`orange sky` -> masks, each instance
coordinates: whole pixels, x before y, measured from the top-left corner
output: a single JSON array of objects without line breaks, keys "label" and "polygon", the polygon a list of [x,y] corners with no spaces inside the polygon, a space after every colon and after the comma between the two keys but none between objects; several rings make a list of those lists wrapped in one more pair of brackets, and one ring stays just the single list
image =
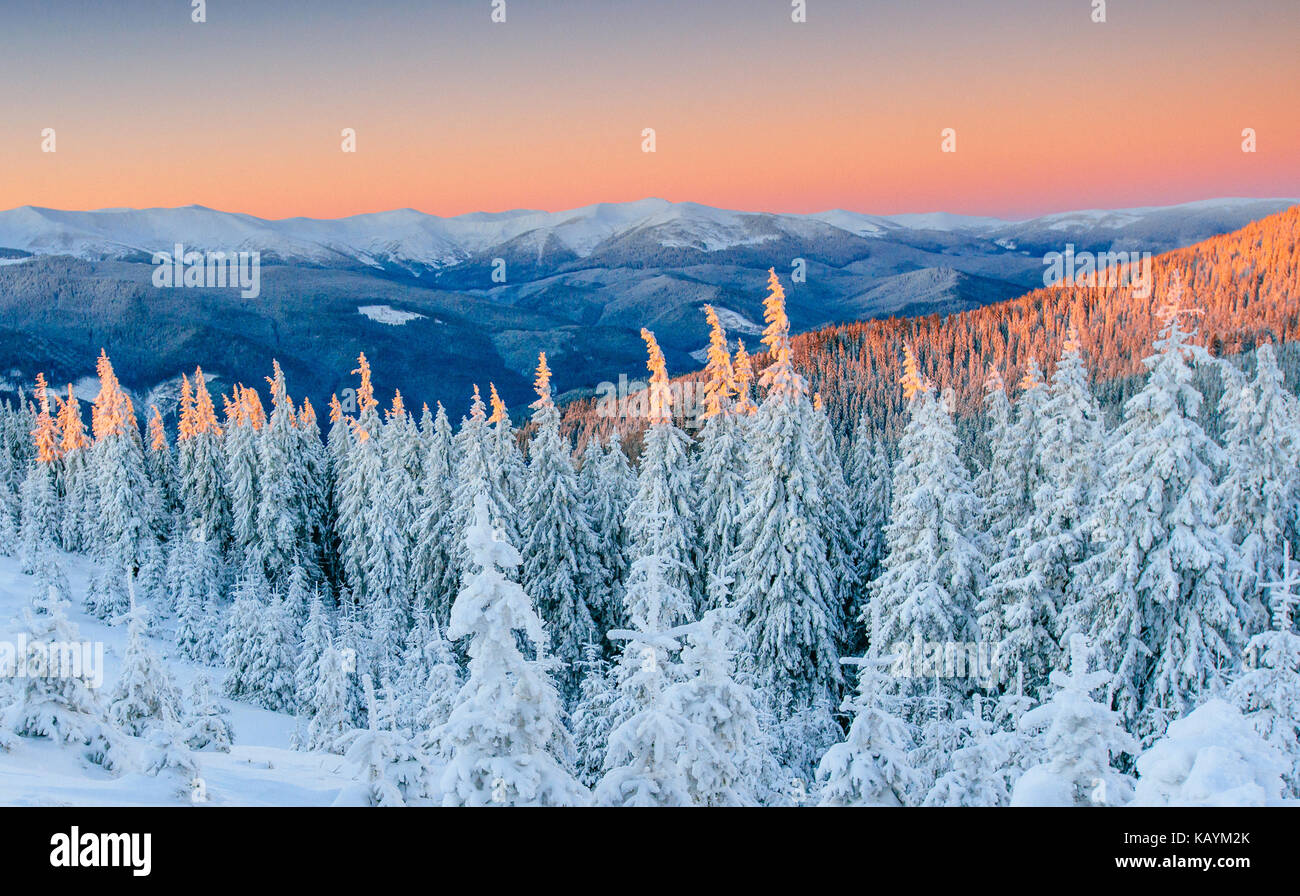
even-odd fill
[{"label": "orange sky", "polygon": [[[1235,5],[1196,0],[1111,3],[1104,25],[1089,22],[1089,0],[1030,0],[992,4],[917,2],[902,9],[833,0],[811,0],[807,24],[790,23],[788,3],[510,3],[505,25],[488,22],[489,3],[211,2],[207,24],[191,23],[184,3],[142,0],[91,12],[71,0],[51,0],[39,10],[14,13],[0,37],[0,209],[27,204],[65,208],[200,205],[270,217],[332,217],[408,206],[440,215],[523,207],[553,209],[654,196],[740,209],[807,212],[836,207],[875,213],[941,210],[1015,217],[1062,209],[1165,204],[1212,196],[1300,196],[1300,118],[1295,91],[1300,81],[1300,4],[1280,1]],[[341,128],[358,130],[358,153],[340,152]],[[940,131],[957,128],[958,153],[940,153]],[[1257,129],[1258,153],[1240,152],[1242,128]],[[641,152],[643,127],[657,129],[658,152]],[[57,153],[39,151],[44,127],[57,131]]]}]

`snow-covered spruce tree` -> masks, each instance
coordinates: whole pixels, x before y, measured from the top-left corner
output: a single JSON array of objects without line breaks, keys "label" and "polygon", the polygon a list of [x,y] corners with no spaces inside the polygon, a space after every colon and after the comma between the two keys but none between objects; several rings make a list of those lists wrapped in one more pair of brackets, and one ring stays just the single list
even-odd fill
[{"label": "snow-covered spruce tree", "polygon": [[92,538],[91,527],[96,516],[94,491],[89,469],[89,454],[91,446],[80,411],[80,403],[69,383],[67,398],[59,398],[58,427],[61,439],[61,449],[59,461],[63,500],[63,511],[60,526],[60,543],[63,549],[70,552],[84,551]]},{"label": "snow-covered spruce tree", "polygon": [[48,547],[57,544],[60,515],[60,506],[55,479],[60,441],[54,418],[51,413],[44,374],[37,373],[35,394],[36,404],[35,425],[31,434],[35,451],[21,486],[20,542],[19,557],[23,571],[28,574],[35,572],[38,555],[48,559]]},{"label": "snow-covered spruce tree", "polygon": [[201,368],[196,368],[192,387],[189,379],[183,375],[177,445],[178,490],[182,507],[183,519],[188,527],[199,525],[205,539],[224,549],[230,538],[230,508],[225,482],[225,466],[222,445],[223,436]]},{"label": "snow-covered spruce tree", "polygon": [[1072,568],[1087,556],[1089,542],[1087,528],[1094,501],[1100,464],[1103,432],[1100,409],[1090,389],[1078,333],[1072,325],[1069,330],[1041,411],[1036,463],[1040,477],[1028,514],[1011,532],[1010,541],[1016,547],[992,571],[1004,610],[1004,639],[995,650],[995,662],[1007,684],[1017,680],[1021,688],[1032,691],[1044,685],[1050,668],[1060,664],[1056,638],[1062,635],[1068,607],[1078,591],[1072,578]]},{"label": "snow-covered spruce tree", "polygon": [[[981,469],[974,482],[976,491],[981,500],[985,515],[983,527],[992,536],[992,520],[1011,517],[998,507],[999,502],[1014,493],[1009,484],[1012,480],[1010,430],[1012,422],[1012,408],[1003,376],[996,366],[990,365],[984,380],[983,415],[984,432],[989,447],[989,464]],[[905,365],[911,363],[919,372],[919,366],[914,358],[906,358]]]},{"label": "snow-covered spruce tree", "polygon": [[844,622],[853,611],[859,580],[855,562],[859,549],[855,539],[849,490],[831,421],[824,407],[820,393],[812,395],[812,415],[809,422],[811,448],[821,485],[826,532],[827,563],[834,576],[836,603],[837,628],[842,645],[846,636]]},{"label": "snow-covered spruce tree", "polygon": [[1085,636],[1073,635],[1070,645],[1070,673],[1054,670],[1049,681],[1058,689],[1046,702],[1022,715],[1020,729],[1035,740],[1034,751],[1044,761],[1026,771],[1016,784],[1010,801],[1013,806],[1064,806],[1123,805],[1131,798],[1132,780],[1111,764],[1123,754],[1135,755],[1140,745],[1123,727],[1121,715],[1093,697],[1094,692],[1107,686],[1113,676],[1107,671],[1089,672],[1090,648]]},{"label": "snow-covered spruce tree", "polygon": [[1256,371],[1253,382],[1247,385],[1230,363],[1220,362],[1228,381],[1218,409],[1227,426],[1224,436],[1226,463],[1216,498],[1217,514],[1241,559],[1242,586],[1251,596],[1252,609],[1257,609],[1258,620],[1250,620],[1255,631],[1263,625],[1262,583],[1278,579],[1286,554],[1284,542],[1296,537],[1297,515],[1300,511],[1300,401],[1286,389],[1273,347],[1266,343],[1255,349]]},{"label": "snow-covered spruce tree", "polygon": [[[910,416],[901,439],[894,468],[890,521],[885,532],[887,552],[879,578],[874,582],[867,621],[871,634],[870,656],[879,658],[900,652],[977,641],[974,614],[980,592],[986,581],[986,557],[977,536],[983,511],[966,468],[957,456],[957,438],[946,397],[938,396],[922,376],[910,348],[905,348],[904,392],[910,403]],[[901,692],[913,704],[905,712],[917,724],[926,713],[922,705],[934,697],[924,677],[910,677],[900,683]],[[964,699],[965,686],[955,679],[944,679],[944,688],[952,699]]]},{"label": "snow-covered spruce tree", "polygon": [[150,726],[180,722],[181,716],[181,697],[166,665],[145,641],[146,609],[138,604],[128,612],[128,639],[120,673],[110,699],[108,710],[110,719],[118,728],[133,736],[141,736]]},{"label": "snow-covered spruce tree", "polygon": [[300,713],[309,717],[307,728],[298,745],[302,749],[311,751],[344,752],[346,745],[342,738],[354,727],[356,713],[351,705],[353,701],[349,665],[342,651],[327,642],[313,667],[316,677],[300,706]]},{"label": "snow-covered spruce tree", "polygon": [[647,367],[651,374],[649,386],[644,395],[644,411],[648,424],[638,468],[636,489],[624,518],[630,572],[627,590],[632,591],[637,561],[652,556],[657,557],[659,574],[668,582],[670,594],[686,596],[681,607],[673,607],[659,620],[664,628],[679,624],[693,617],[693,557],[695,541],[694,500],[688,456],[689,438],[673,421],[666,361],[652,332],[642,329],[641,334],[648,347]]},{"label": "snow-covered spruce tree", "polygon": [[[492,410],[487,422],[490,426],[491,462],[490,468],[495,480],[494,487],[499,493],[507,498],[514,507],[518,509],[526,480],[525,465],[517,431],[514,427],[505,403],[500,397],[493,383],[489,383],[489,403]],[[521,543],[522,535],[518,530],[519,522],[511,518],[505,531],[512,544]]]},{"label": "snow-covered spruce tree", "polygon": [[416,590],[415,611],[424,618],[446,624],[455,594],[456,561],[453,549],[457,539],[451,528],[453,492],[452,473],[452,433],[444,407],[438,403],[422,467],[411,566],[411,578]]},{"label": "snow-covered spruce tree", "polygon": [[554,656],[564,665],[560,678],[566,698],[576,696],[582,648],[597,636],[589,601],[599,607],[603,605],[596,539],[581,497],[567,439],[560,434],[560,415],[551,398],[550,372],[544,352],[540,355],[534,386],[539,397],[531,404],[536,431],[530,443],[526,485],[520,505],[525,516],[523,550],[522,585],[535,602],[548,630]]},{"label": "snow-covered spruce tree", "polygon": [[407,533],[401,529],[398,514],[400,483],[407,477],[387,476],[379,435],[381,426],[370,378],[370,368],[363,353],[359,358],[361,382],[358,392],[360,415],[352,424],[353,439],[340,485],[339,528],[344,568],[354,601],[364,611],[371,649],[367,657],[371,669],[387,678],[394,677],[410,621],[409,547]]},{"label": "snow-covered spruce tree", "polygon": [[263,535],[258,527],[259,488],[258,473],[258,444],[265,419],[259,396],[254,390],[235,383],[233,399],[225,398],[227,422],[224,442],[225,482],[230,502],[232,549],[237,556],[260,556]]},{"label": "snow-covered spruce tree", "polygon": [[386,687],[376,696],[370,676],[365,674],[363,682],[368,708],[369,727],[345,733],[339,740],[338,747],[356,771],[356,784],[341,791],[334,805],[397,807],[425,801],[431,785],[432,771],[427,760],[406,731],[396,725],[393,697]]},{"label": "snow-covered spruce tree", "polygon": [[[992,446],[991,487],[985,506],[986,529],[993,555],[996,559],[1015,550],[1009,546],[1010,534],[1029,512],[1034,494],[1042,480],[1039,449],[1043,410],[1048,397],[1048,390],[1036,360],[1032,356],[1019,385],[1020,395],[1013,408],[1011,418],[1005,426],[997,426],[997,408],[989,408],[998,437]],[[992,404],[997,405],[997,393],[995,388],[991,395]]]},{"label": "snow-covered spruce tree", "polygon": [[448,638],[468,638],[468,678],[447,721],[431,734],[441,768],[432,785],[433,798],[445,806],[529,805],[542,806],[586,803],[589,794],[570,772],[572,745],[564,724],[560,695],[550,675],[545,629],[524,589],[506,576],[522,563],[518,552],[495,533],[486,496],[479,495],[473,505],[473,522],[465,534],[466,550],[475,573],[467,579],[452,608]]},{"label": "snow-covered spruce tree", "polygon": [[1019,732],[1001,729],[993,720],[987,718],[981,696],[977,694],[972,698],[973,706],[954,725],[958,735],[958,745],[947,759],[946,768],[938,777],[926,796],[924,806],[1006,806],[1009,802],[1012,787],[1020,775],[1015,763],[1021,752]]},{"label": "snow-covered spruce tree", "polygon": [[[767,390],[761,406],[748,425],[747,480],[745,518],[732,572],[735,599],[750,646],[744,662],[754,673],[755,684],[767,697],[779,723],[815,706],[827,719],[843,685],[837,646],[841,632],[837,571],[830,564],[833,517],[827,513],[827,497],[814,442],[815,414],[804,379],[794,367],[783,290],[774,272],[769,272],[769,293],[764,302],[765,342],[773,362],[763,371],[759,384]],[[778,733],[779,753],[785,758],[798,748],[791,737]],[[815,744],[812,749],[819,755],[828,744]]]},{"label": "snow-covered spruce tree", "polygon": [[1138,780],[1132,803],[1137,806],[1278,806],[1284,804],[1284,774],[1286,764],[1281,754],[1263,739],[1234,706],[1224,700],[1216,698],[1203,703],[1187,716],[1171,722],[1166,733],[1137,759]]},{"label": "snow-covered spruce tree", "polygon": [[218,610],[224,576],[218,546],[204,539],[201,526],[196,524],[189,533],[176,539],[172,549],[172,567],[170,576],[171,600],[176,614],[175,643],[181,656],[200,663],[210,663],[219,657]]},{"label": "snow-covered spruce tree", "polygon": [[1245,640],[1242,627],[1247,611],[1234,586],[1237,553],[1215,519],[1212,484],[1223,453],[1197,422],[1202,396],[1194,386],[1189,361],[1208,362],[1206,350],[1189,342],[1193,335],[1181,327],[1180,288],[1176,283],[1162,315],[1163,325],[1153,355],[1143,360],[1150,373],[1143,389],[1125,403],[1124,420],[1107,444],[1101,493],[1092,522],[1094,553],[1075,570],[1076,579],[1091,584],[1071,607],[1067,632],[1089,632],[1103,668],[1114,671],[1110,698],[1128,730],[1143,738],[1159,734],[1170,717],[1183,714],[1201,694],[1222,683],[1225,670],[1237,661]]},{"label": "snow-covered spruce tree", "polygon": [[453,441],[454,469],[452,478],[453,490],[448,531],[452,539],[451,552],[455,562],[455,579],[446,583],[453,589],[443,596],[454,601],[466,580],[476,571],[469,558],[466,534],[475,523],[474,504],[481,493],[487,502],[490,524],[509,541],[518,526],[515,506],[497,474],[497,463],[492,432],[489,428],[479,389],[475,385],[468,418],[463,420]]},{"label": "snow-covered spruce tree", "polygon": [[163,567],[160,547],[150,523],[154,511],[149,505],[142,445],[130,398],[121,387],[105,353],[97,361],[101,389],[95,403],[92,424],[96,440],[92,452],[91,464],[98,501],[98,523],[95,555],[100,562],[100,572],[92,582],[87,598],[88,609],[102,618],[120,617],[129,610],[128,583],[133,583],[137,597],[147,601],[159,596],[153,592],[161,587]]},{"label": "snow-covered spruce tree", "polygon": [[623,644],[617,669],[618,695],[611,712],[611,726],[603,768],[604,773],[593,792],[596,803],[603,806],[685,806],[693,804],[691,781],[685,769],[689,763],[714,756],[687,757],[685,753],[687,742],[698,744],[702,753],[713,749],[704,732],[682,714],[680,704],[670,693],[672,685],[682,680],[682,667],[670,659],[680,648],[680,629],[663,624],[667,620],[681,617],[676,607],[687,605],[689,598],[664,575],[660,556],[652,554],[634,561],[626,597],[632,629],[608,633]]},{"label": "snow-covered spruce tree", "polygon": [[219,704],[213,692],[210,679],[204,674],[194,678],[183,719],[185,743],[191,750],[213,752],[229,752],[234,742],[233,729],[224,717],[228,711]]},{"label": "snow-covered spruce tree", "polygon": [[575,746],[577,775],[585,786],[595,787],[601,775],[618,695],[618,691],[612,668],[597,644],[591,643],[584,646],[584,657],[580,666],[582,675],[578,697],[572,715],[572,726]]},{"label": "snow-covered spruce tree", "polygon": [[292,619],[283,601],[272,594],[258,565],[246,572],[235,591],[235,600],[229,616],[229,627],[223,640],[225,662],[229,672],[225,682],[226,696],[246,700],[273,711],[293,711],[295,693],[296,647]]},{"label": "snow-covered spruce tree", "polygon": [[122,767],[124,761],[123,734],[112,726],[95,689],[98,683],[91,680],[92,669],[63,666],[69,657],[66,651],[51,650],[51,645],[75,645],[81,642],[77,627],[67,619],[65,602],[55,594],[39,596],[24,611],[26,654],[13,659],[22,669],[4,670],[14,682],[4,696],[4,706],[0,713],[0,729],[22,737],[42,738],[83,748],[87,759],[111,771]]},{"label": "snow-covered spruce tree", "polygon": [[294,567],[310,570],[314,567],[311,520],[313,495],[316,485],[303,442],[297,430],[300,425],[292,401],[287,394],[285,378],[278,361],[273,361],[273,376],[268,379],[272,403],[272,413],[257,442],[257,481],[259,485],[256,525],[260,541],[259,552],[269,581],[277,585],[286,584]]},{"label": "snow-covered spruce tree", "polygon": [[[877,577],[885,549],[884,533],[890,504],[891,472],[887,453],[883,443],[872,435],[872,426],[869,416],[864,412],[855,429],[848,470],[851,524],[857,554],[852,561],[857,574],[857,588],[853,618],[860,618],[868,606],[869,583]],[[851,637],[850,641],[861,641],[856,647],[865,648],[865,637]]]},{"label": "snow-covered spruce tree", "polygon": [[157,405],[151,405],[147,427],[148,449],[145,453],[146,471],[150,486],[158,498],[155,520],[155,529],[160,536],[167,537],[174,525],[174,516],[179,508],[177,489],[177,473],[174,455]]},{"label": "snow-covered spruce tree", "polygon": [[745,500],[744,435],[734,407],[737,390],[726,334],[713,307],[704,305],[710,330],[703,396],[702,424],[694,469],[695,490],[700,499],[698,508],[700,571],[705,580],[704,610],[729,604],[732,587],[730,565],[739,540]]},{"label": "snow-covered spruce tree", "polygon": [[198,761],[186,742],[185,729],[179,721],[173,719],[155,723],[143,732],[144,746],[141,756],[141,769],[144,774],[171,781],[173,786],[172,796],[187,798],[196,803],[207,797],[201,779]]},{"label": "snow-covered spruce tree", "polygon": [[[1015,468],[1014,488],[995,490],[994,502],[1000,513],[1012,512],[1012,516],[992,519],[990,528],[996,535],[990,547],[993,563],[978,609],[981,636],[992,648],[994,666],[1000,684],[1008,688],[1014,681],[1033,692],[1045,684],[1059,652],[1055,636],[1072,565],[1083,557],[1077,529],[1082,525],[1080,489],[1093,486],[1078,481],[1085,472],[1095,477],[1099,432],[1096,405],[1088,391],[1077,338],[1072,329],[1051,387],[1043,383],[1033,360],[1024,378],[1014,423],[1005,428],[995,461]],[[1074,438],[1080,441],[1060,444],[1054,440]]]},{"label": "snow-covered spruce tree", "polygon": [[845,740],[829,748],[818,766],[819,800],[821,806],[902,806],[913,802],[922,778],[911,764],[910,752],[915,744],[913,731],[901,714],[903,707],[887,674],[888,662],[869,656],[859,662],[859,679],[856,691],[845,699],[841,709],[853,717]]},{"label": "snow-covered spruce tree", "polygon": [[415,716],[415,730],[422,737],[426,750],[432,751],[437,745],[431,742],[430,735],[440,729],[449,719],[454,708],[463,683],[462,671],[454,655],[451,645],[443,634],[440,625],[434,620],[430,625],[428,638],[423,647],[427,671],[421,691],[424,701]]},{"label": "snow-covered spruce tree", "polygon": [[677,713],[688,721],[687,738],[680,756],[693,804],[705,806],[751,806],[772,802],[783,784],[769,733],[762,728],[761,697],[748,685],[737,679],[735,656],[745,640],[743,633],[733,619],[735,609],[728,607],[707,611],[700,621],[687,627],[681,655],[681,680],[671,686],[666,697]]},{"label": "snow-covered spruce tree", "polygon": [[589,443],[582,471],[582,489],[597,542],[597,553],[602,572],[602,593],[606,600],[602,607],[592,608],[598,632],[604,632],[623,626],[626,622],[623,613],[623,595],[628,573],[626,514],[637,489],[637,477],[624,453],[617,430],[611,430],[608,442],[603,451]]},{"label": "snow-covered spruce tree", "polygon": [[318,591],[310,600],[306,620],[302,628],[297,665],[295,671],[295,701],[301,716],[312,706],[313,692],[322,676],[318,667],[325,650],[333,646],[333,627]]},{"label": "snow-covered spruce tree", "polygon": [[1300,573],[1285,554],[1281,579],[1264,584],[1269,588],[1272,607],[1272,629],[1252,637],[1246,649],[1246,669],[1232,684],[1229,692],[1230,698],[1261,737],[1284,757],[1286,767],[1283,775],[1290,798],[1300,798],[1300,635],[1295,632],[1294,612],[1300,599],[1295,590],[1300,584]]}]

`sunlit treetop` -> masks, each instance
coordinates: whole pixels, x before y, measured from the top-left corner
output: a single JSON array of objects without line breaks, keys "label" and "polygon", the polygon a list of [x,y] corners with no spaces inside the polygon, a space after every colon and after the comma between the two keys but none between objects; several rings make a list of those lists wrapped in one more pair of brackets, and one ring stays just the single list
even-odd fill
[{"label": "sunlit treetop", "polygon": [[671,422],[671,395],[665,357],[652,332],[642,327],[641,335],[647,346],[648,351],[647,368],[651,374],[648,392],[648,405],[647,412],[648,422],[652,425]]},{"label": "sunlit treetop", "polygon": [[707,419],[730,411],[737,392],[736,377],[730,355],[725,331],[715,310],[710,304],[704,306],[710,333],[705,371],[704,406],[700,419]]},{"label": "sunlit treetop", "polygon": [[72,384],[68,384],[67,399],[59,399],[58,424],[62,440],[61,449],[64,454],[83,450],[89,447],[90,441],[86,434],[86,428],[81,415],[80,404],[75,396]]},{"label": "sunlit treetop", "polygon": [[745,347],[743,341],[738,339],[737,349],[733,363],[734,379],[738,396],[735,410],[738,415],[751,415],[756,412],[757,408],[751,397],[754,376],[752,360]]},{"label": "sunlit treetop", "polygon": [[150,418],[148,424],[151,451],[166,451],[168,443],[160,412],[156,405],[152,405]]},{"label": "sunlit treetop", "polygon": [[362,379],[357,391],[358,408],[362,415],[377,407],[378,403],[374,396],[374,391],[372,383],[370,365],[363,351],[358,358],[358,368],[352,371],[352,375],[359,375]]}]

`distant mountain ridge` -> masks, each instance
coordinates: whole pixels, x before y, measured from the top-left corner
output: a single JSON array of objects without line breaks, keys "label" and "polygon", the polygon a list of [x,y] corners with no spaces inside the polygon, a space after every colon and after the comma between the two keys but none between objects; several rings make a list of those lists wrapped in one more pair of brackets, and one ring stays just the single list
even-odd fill
[{"label": "distant mountain ridge", "polygon": [[[100,347],[108,350],[124,383],[141,395],[173,388],[180,374],[199,364],[230,379],[260,385],[273,357],[282,361],[293,391],[319,402],[350,386],[356,355],[367,351],[382,389],[400,388],[410,402],[442,400],[455,415],[463,412],[472,384],[493,382],[516,411],[531,400],[531,373],[539,351],[547,350],[558,390],[581,390],[644,373],[642,325],[654,330],[674,372],[696,369],[707,335],[699,306],[710,302],[752,350],[762,326],[761,297],[769,266],[787,283],[790,316],[797,331],[894,315],[917,316],[976,308],[1023,294],[1042,283],[1044,254],[1072,243],[1079,250],[1164,251],[1230,231],[1288,206],[1287,200],[1223,199],[1165,208],[1063,213],[1021,222],[943,214],[879,216],[840,211],[803,215],[738,212],[660,200],[605,204],[560,212],[515,211],[442,218],[406,210],[325,221],[299,218],[276,221],[200,208],[72,212],[27,207],[0,212],[0,391],[11,391],[43,368],[54,382],[77,382],[90,374]],[[261,295],[249,300],[228,289],[168,290],[152,286],[150,255],[179,243],[192,250],[262,252]],[[492,281],[497,259],[504,261],[505,283]],[[789,276],[797,263],[806,276],[796,283]]]}]

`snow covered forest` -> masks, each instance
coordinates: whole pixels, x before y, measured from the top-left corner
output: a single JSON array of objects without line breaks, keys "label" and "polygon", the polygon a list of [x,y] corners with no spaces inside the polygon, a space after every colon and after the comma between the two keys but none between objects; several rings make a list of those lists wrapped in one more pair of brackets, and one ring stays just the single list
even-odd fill
[{"label": "snow covered forest", "polygon": [[[126,629],[120,675],[101,692],[83,676],[9,675],[0,688],[0,751],[42,737],[111,772],[169,776],[186,795],[204,752],[228,750],[240,737],[205,686],[183,700],[171,666],[206,665],[222,699],[294,716],[297,750],[342,756],[355,782],[337,795],[344,805],[1265,805],[1300,799],[1300,404],[1269,343],[1231,359],[1214,355],[1197,339],[1197,295],[1164,282],[1142,383],[1109,418],[1091,381],[1085,334],[1069,326],[1057,357],[1034,359],[1012,385],[990,367],[973,439],[959,438],[954,393],[900,343],[905,423],[895,435],[865,414],[851,427],[833,419],[794,361],[783,289],[774,272],[764,302],[763,369],[732,347],[712,308],[700,427],[689,435],[674,418],[674,391],[654,334],[643,329],[650,383],[633,404],[646,429],[633,459],[618,440],[570,442],[541,355],[526,439],[491,386],[455,428],[441,405],[412,412],[399,392],[382,411],[366,356],[359,358],[356,416],[334,400],[322,425],[309,401],[294,402],[277,363],[268,378],[269,414],[257,389],[236,385],[220,418],[201,369],[183,379],[177,433],[167,432],[157,406],[141,417],[103,354],[89,433],[72,388],[58,393],[39,377],[30,396],[0,412],[0,546],[29,577],[28,643],[74,643],[73,610]],[[93,571],[86,588],[72,588],[66,566],[86,562]]]}]

